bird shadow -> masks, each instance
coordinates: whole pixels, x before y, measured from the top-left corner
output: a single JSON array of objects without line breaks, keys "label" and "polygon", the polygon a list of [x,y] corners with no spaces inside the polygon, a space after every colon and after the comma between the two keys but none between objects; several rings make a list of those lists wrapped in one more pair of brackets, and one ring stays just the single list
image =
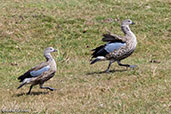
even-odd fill
[{"label": "bird shadow", "polygon": [[25,93],[21,93],[13,95],[13,97],[17,97],[26,96],[34,95],[32,96],[40,95],[44,95],[50,93],[48,92],[32,92],[29,94]]},{"label": "bird shadow", "polygon": [[95,72],[97,71],[88,73],[85,75],[89,75],[100,74],[107,74],[117,72],[123,72],[127,71],[127,69],[124,69],[120,70],[111,70],[108,72],[104,71],[98,72]]}]

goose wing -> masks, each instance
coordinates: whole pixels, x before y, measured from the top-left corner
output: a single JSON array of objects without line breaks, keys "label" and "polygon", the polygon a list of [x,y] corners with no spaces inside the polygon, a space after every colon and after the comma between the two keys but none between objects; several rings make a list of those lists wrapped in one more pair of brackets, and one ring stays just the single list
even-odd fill
[{"label": "goose wing", "polygon": [[92,59],[93,58],[100,56],[104,56],[104,57],[110,53],[116,50],[119,50],[122,46],[126,46],[126,43],[120,42],[110,42],[104,45],[102,45],[92,50],[93,51],[92,55]]},{"label": "goose wing", "polygon": [[120,42],[113,42],[106,44],[107,45],[103,48],[109,53],[110,53],[116,50],[119,50],[122,46],[126,46],[126,43]]},{"label": "goose wing", "polygon": [[118,36],[118,35],[107,33],[109,34],[103,34],[103,36],[102,41],[105,42],[118,42],[125,43],[126,42],[123,38]]},{"label": "goose wing", "polygon": [[36,77],[42,75],[42,74],[50,69],[50,66],[46,63],[41,63],[41,64],[36,66],[29,70],[25,73],[17,78],[19,79],[17,80],[20,80],[21,83],[25,78],[29,78]]}]

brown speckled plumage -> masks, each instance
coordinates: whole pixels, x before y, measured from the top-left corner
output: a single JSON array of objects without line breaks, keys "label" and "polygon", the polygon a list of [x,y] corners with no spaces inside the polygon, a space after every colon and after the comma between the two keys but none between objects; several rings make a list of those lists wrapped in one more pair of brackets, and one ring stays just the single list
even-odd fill
[{"label": "brown speckled plumage", "polygon": [[57,51],[54,48],[50,47],[49,47],[45,49],[44,53],[45,59],[46,57],[46,62],[42,62],[42,63],[32,68],[22,75],[17,78],[19,79],[21,83],[22,82],[20,86],[19,85],[18,89],[25,85],[26,84],[31,84],[29,91],[27,94],[30,94],[32,87],[38,84],[40,85],[40,88],[45,89],[54,90],[54,88],[47,87],[43,87],[44,82],[49,80],[50,79],[55,75],[56,69],[56,63],[54,59],[53,58],[50,53]]},{"label": "brown speckled plumage", "polygon": [[[132,67],[136,67],[134,65],[122,64],[121,65],[120,61],[126,58],[132,54],[136,48],[137,42],[136,37],[132,31],[130,30],[129,25],[131,24],[135,24],[129,19],[122,21],[121,26],[121,28],[125,36],[123,37],[119,37],[118,35],[112,34],[104,34],[103,37],[105,37],[101,40],[108,43],[102,47],[100,46],[93,50],[94,51],[92,55],[94,56],[91,58],[96,58],[90,62],[93,64],[98,61],[105,60],[109,60],[110,62],[108,67],[106,71],[107,72],[109,72],[110,65],[114,62],[117,61],[120,66]],[[119,50],[118,48],[119,47],[115,46],[115,42],[118,45],[120,45]],[[116,47],[117,49],[113,49],[112,47],[112,45]],[[111,49],[112,49],[114,50],[112,52]],[[111,45],[111,46],[108,45],[112,44]],[[108,48],[110,49],[107,49]],[[104,56],[101,56],[102,55]]]}]

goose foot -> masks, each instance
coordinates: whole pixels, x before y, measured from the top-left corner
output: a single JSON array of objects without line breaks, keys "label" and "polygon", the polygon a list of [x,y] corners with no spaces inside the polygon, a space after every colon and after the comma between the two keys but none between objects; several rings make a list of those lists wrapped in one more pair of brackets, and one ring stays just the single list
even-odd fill
[{"label": "goose foot", "polygon": [[54,91],[56,89],[54,88],[48,87],[44,87],[43,84],[40,84],[40,88],[43,89],[49,89],[50,91]]},{"label": "goose foot", "polygon": [[129,65],[129,67],[133,69],[137,67],[136,65]]}]

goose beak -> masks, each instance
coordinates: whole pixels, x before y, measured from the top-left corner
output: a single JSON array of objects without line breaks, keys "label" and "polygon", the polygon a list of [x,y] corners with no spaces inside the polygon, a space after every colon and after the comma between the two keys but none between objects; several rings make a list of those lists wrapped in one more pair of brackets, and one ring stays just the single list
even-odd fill
[{"label": "goose beak", "polygon": [[53,52],[57,52],[57,50],[55,48]]},{"label": "goose beak", "polygon": [[136,23],[133,22],[130,24],[134,25]]}]

